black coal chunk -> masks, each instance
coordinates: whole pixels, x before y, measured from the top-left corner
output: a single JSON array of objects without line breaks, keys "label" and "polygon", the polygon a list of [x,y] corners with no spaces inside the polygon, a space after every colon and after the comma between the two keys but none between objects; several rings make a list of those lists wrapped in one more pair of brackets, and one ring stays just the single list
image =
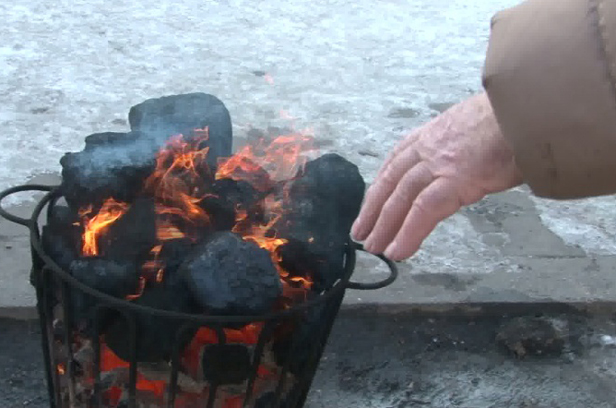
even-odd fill
[{"label": "black coal chunk", "polygon": [[205,312],[220,315],[258,315],[271,311],[275,303],[282,292],[282,286],[276,269],[268,252],[260,248],[254,243],[245,241],[237,235],[229,232],[220,232],[214,234],[211,238],[195,248],[191,257],[181,267],[183,277],[195,300]]},{"label": "black coal chunk", "polygon": [[62,204],[55,204],[52,208],[49,218],[46,225],[53,229],[57,231],[65,230],[69,227],[73,227],[68,229],[74,234],[74,230],[79,230],[79,227],[73,224],[79,220],[77,214],[73,211],[67,206]]},{"label": "black coal chunk", "polygon": [[182,264],[191,253],[195,245],[195,243],[189,238],[179,238],[170,240],[164,242],[158,257],[158,260],[162,262],[164,266],[164,272],[165,280],[175,279],[178,275],[178,270]]},{"label": "black coal chunk", "polygon": [[240,384],[248,378],[250,374],[251,368],[250,354],[246,346],[239,344],[215,344],[206,346],[204,349],[202,360],[203,374],[205,379],[211,383],[220,385],[233,384]]},{"label": "black coal chunk", "polygon": [[[138,267],[136,262],[104,259],[97,257],[77,259],[70,264],[70,272],[74,278],[90,288],[97,290],[105,294],[118,298],[123,298],[128,295],[133,293],[137,290],[138,282]],[[94,316],[94,309],[101,303],[97,298],[86,293],[77,288],[73,288],[71,294],[71,308],[73,312],[74,321],[81,325],[89,326],[90,321]]]},{"label": "black coal chunk", "polygon": [[321,266],[322,261],[310,251],[310,247],[306,242],[300,241],[294,238],[286,238],[287,242],[278,248],[278,252],[282,260],[280,264],[283,269],[289,272],[291,276],[300,276],[304,277],[309,275],[315,271],[318,271]]},{"label": "black coal chunk", "polygon": [[252,185],[245,181],[238,181],[231,179],[220,179],[211,185],[211,194],[205,197],[201,204],[205,211],[212,215],[212,221],[214,225],[214,229],[218,231],[230,231],[236,223],[236,214],[238,208],[246,211],[251,219],[259,216],[259,209],[255,207],[264,196],[264,194],[258,192]]},{"label": "black coal chunk", "polygon": [[71,262],[79,257],[79,252],[81,241],[81,231],[79,225],[75,225],[78,219],[75,213],[71,211],[69,207],[61,205],[55,205],[51,210],[51,214],[42,230],[42,244],[46,254],[52,258],[62,269],[69,270]]},{"label": "black coal chunk", "polygon": [[293,274],[301,275],[305,273],[308,264],[313,271],[314,289],[320,291],[329,287],[342,275],[345,249],[352,224],[359,212],[365,188],[365,184],[357,166],[336,154],[327,154],[307,163],[303,174],[291,183],[289,190],[288,210],[275,226],[279,237],[289,239],[290,245],[281,248],[284,267]]},{"label": "black coal chunk", "polygon": [[290,408],[290,406],[285,400],[281,398],[281,402],[276,405],[276,392],[268,392],[258,398],[255,402],[254,408]]},{"label": "black coal chunk", "polygon": [[[189,328],[183,331],[181,338],[177,338],[185,322],[181,320],[168,318],[145,312],[138,312],[134,314],[137,336],[136,358],[138,362],[157,362],[170,360],[175,342],[179,341],[180,351],[184,348],[196,332],[196,328]],[[196,312],[188,297],[184,288],[174,287],[168,284],[147,285],[142,295],[133,301],[135,304],[152,308],[184,313],[192,313]],[[117,318],[109,327],[105,333],[105,340],[107,344],[116,355],[126,361],[130,361],[130,347],[128,339],[129,325],[125,318]]]},{"label": "black coal chunk", "polygon": [[318,350],[319,344],[324,344],[322,337],[328,321],[326,314],[327,307],[324,303],[309,309],[302,318],[291,326],[287,327],[287,331],[279,334],[273,344],[272,350],[277,364],[283,367],[290,360],[288,367],[290,372],[297,375],[302,373],[309,368],[307,363],[318,363],[314,358]]},{"label": "black coal chunk", "polygon": [[513,354],[518,358],[522,359],[528,356],[558,356],[562,354],[567,342],[567,335],[557,327],[554,321],[547,318],[530,316],[532,317],[519,317],[507,322],[497,331],[496,340],[497,344],[503,349]]},{"label": "black coal chunk", "polygon": [[155,203],[153,199],[149,198],[137,198],[131,204],[127,212],[111,225],[104,236],[103,254],[110,259],[132,259],[143,262],[153,247],[157,244],[156,217]]},{"label": "black coal chunk", "polygon": [[132,130],[144,132],[152,135],[156,138],[164,138],[177,134],[181,134],[187,137],[196,129],[208,128],[209,138],[201,147],[209,146],[208,163],[215,167],[217,158],[230,156],[232,151],[232,130],[230,114],[226,107],[219,99],[212,95],[204,93],[190,93],[156,98],[147,100],[131,108],[129,114],[129,122]]},{"label": "black coal chunk", "polygon": [[[67,206],[55,204],[51,209],[49,218],[46,225],[43,226],[41,233],[41,243],[45,254],[51,258],[60,268],[66,271],[70,270],[70,264],[79,257],[81,241],[81,234],[80,227],[74,224],[77,220],[76,216]],[[30,283],[35,289],[39,287],[40,270],[44,266],[44,262],[38,257],[33,258],[33,267],[30,274]],[[53,281],[48,283],[49,290],[54,292]]]},{"label": "black coal chunk", "polygon": [[62,167],[62,191],[70,207],[75,210],[90,204],[98,205],[111,196],[117,201],[130,202],[140,190],[143,182],[155,168],[157,151],[163,146],[166,139],[161,138],[157,139],[139,132],[111,133],[94,134],[87,137],[85,147],[82,151],[74,153],[67,153],[60,160]]}]

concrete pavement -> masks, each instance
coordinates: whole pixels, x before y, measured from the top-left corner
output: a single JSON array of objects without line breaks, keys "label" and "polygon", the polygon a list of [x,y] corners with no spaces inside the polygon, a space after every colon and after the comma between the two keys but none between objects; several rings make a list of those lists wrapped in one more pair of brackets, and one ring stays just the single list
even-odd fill
[{"label": "concrete pavement", "polygon": [[[344,311],[338,316],[310,392],[306,408],[392,408],[396,407],[473,408],[613,408],[616,397],[614,382],[616,378],[616,322],[607,315],[588,316],[565,310],[548,312],[539,308],[521,314],[502,305],[500,313],[475,317],[430,314],[422,316],[404,313],[386,317],[373,311]],[[40,335],[35,322],[0,319],[0,397],[7,408],[19,407],[48,408],[40,346]],[[503,334],[514,343],[502,342]],[[526,353],[516,355],[513,350]]]}]

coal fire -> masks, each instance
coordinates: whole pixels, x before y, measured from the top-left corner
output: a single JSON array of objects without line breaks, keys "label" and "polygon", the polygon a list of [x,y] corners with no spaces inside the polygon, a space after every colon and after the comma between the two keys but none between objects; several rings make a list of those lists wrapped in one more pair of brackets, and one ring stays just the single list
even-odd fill
[{"label": "coal fire", "polygon": [[[71,345],[57,343],[55,352],[63,399],[78,407],[124,407],[132,397],[139,407],[203,407],[208,401],[218,408],[267,407],[274,392],[288,393],[307,358],[310,334],[321,321],[320,309],[309,311],[300,325],[281,324],[264,333],[264,323],[257,317],[287,309],[317,297],[341,279],[350,226],[359,211],[365,185],[357,167],[338,154],[317,155],[312,137],[300,132],[260,140],[231,154],[232,131],[230,114],[222,102],[209,94],[195,93],[148,100],[130,109],[130,133],[100,133],[86,137],[84,150],[66,154],[61,160],[63,181],[60,189],[66,203],[56,203],[41,237],[47,254],[78,281],[106,295],[149,308],[198,315],[229,317],[255,316],[255,321],[207,326],[187,325],[179,320],[137,312],[132,319],[106,307],[85,292],[71,289],[69,316],[59,310],[57,324],[60,331],[63,319],[72,319]],[[100,371],[100,401],[94,401],[95,371]],[[300,333],[299,347],[289,347],[291,333]],[[289,377],[284,390],[275,390],[281,376]],[[174,359],[180,361],[177,374],[170,368]],[[131,377],[135,380],[136,395],[129,392]],[[267,342],[258,346],[258,338],[267,335]],[[252,387],[252,395],[246,396],[247,383]],[[257,377],[249,378],[256,363]],[[172,377],[178,385],[170,392]],[[131,365],[138,367],[131,375]]]}]

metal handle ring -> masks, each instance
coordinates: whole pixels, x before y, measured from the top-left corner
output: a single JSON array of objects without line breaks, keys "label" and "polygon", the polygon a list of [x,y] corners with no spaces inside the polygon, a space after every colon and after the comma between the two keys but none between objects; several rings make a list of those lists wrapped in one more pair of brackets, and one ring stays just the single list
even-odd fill
[{"label": "metal handle ring", "polygon": [[18,186],[5,190],[0,193],[0,216],[10,221],[24,226],[29,228],[31,221],[30,219],[19,217],[8,212],[3,208],[1,203],[3,199],[13,194],[21,192],[30,191],[38,191],[47,192],[51,191],[58,186],[54,186],[31,184],[33,185],[24,185]]},{"label": "metal handle ring", "polygon": [[[391,260],[380,254],[376,256],[380,259],[385,262],[389,269],[390,273],[388,277],[380,281],[369,283],[357,282],[349,281],[346,285],[347,289],[364,290],[371,290],[380,289],[389,285],[397,279],[398,275],[398,269],[395,263]],[[357,243],[352,243],[355,245],[355,249],[366,252],[361,244]]]}]

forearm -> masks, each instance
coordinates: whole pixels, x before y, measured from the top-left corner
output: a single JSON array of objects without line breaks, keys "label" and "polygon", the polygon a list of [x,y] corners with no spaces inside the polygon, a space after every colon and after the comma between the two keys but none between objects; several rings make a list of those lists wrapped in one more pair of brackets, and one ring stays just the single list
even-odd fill
[{"label": "forearm", "polygon": [[513,148],[517,164],[534,193],[540,196],[565,199],[616,193],[616,85],[613,80],[616,73],[616,2],[603,0],[530,0],[516,7],[502,12],[494,17],[484,73],[484,84],[504,135]]}]

